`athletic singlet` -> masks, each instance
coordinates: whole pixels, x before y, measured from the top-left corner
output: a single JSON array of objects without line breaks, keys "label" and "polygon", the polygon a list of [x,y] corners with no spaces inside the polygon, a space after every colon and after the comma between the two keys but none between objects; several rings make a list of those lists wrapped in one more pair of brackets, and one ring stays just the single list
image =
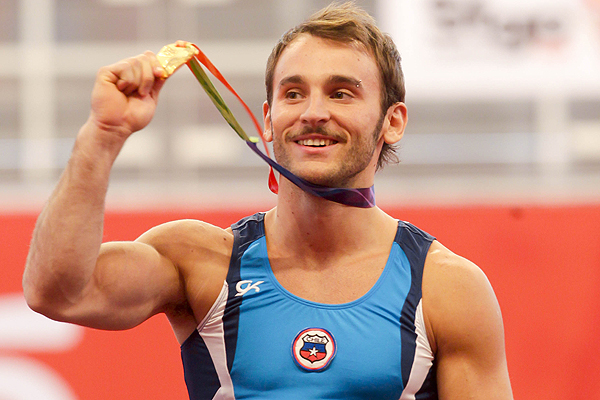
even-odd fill
[{"label": "athletic singlet", "polygon": [[234,242],[229,272],[220,295],[207,315],[194,332],[181,346],[185,380],[191,400],[292,399],[438,399],[432,352],[426,335],[421,304],[421,285],[424,262],[433,237],[411,225],[400,221],[386,266],[374,286],[362,297],[352,302],[334,305],[311,302],[295,296],[282,287],[275,278],[268,260],[262,212],[233,224]]}]

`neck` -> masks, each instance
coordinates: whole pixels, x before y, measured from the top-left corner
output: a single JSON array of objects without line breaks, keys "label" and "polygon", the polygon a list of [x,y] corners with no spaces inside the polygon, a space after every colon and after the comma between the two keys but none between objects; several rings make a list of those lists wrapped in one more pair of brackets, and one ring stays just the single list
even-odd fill
[{"label": "neck", "polygon": [[347,206],[319,198],[305,192],[286,181],[282,180],[279,194],[277,207],[267,214],[266,221],[267,238],[272,249],[279,249],[297,257],[317,258],[334,257],[342,253],[347,253],[349,249],[358,249],[364,246],[374,245],[381,237],[381,233],[391,229],[395,229],[396,222],[377,207],[361,208]]}]

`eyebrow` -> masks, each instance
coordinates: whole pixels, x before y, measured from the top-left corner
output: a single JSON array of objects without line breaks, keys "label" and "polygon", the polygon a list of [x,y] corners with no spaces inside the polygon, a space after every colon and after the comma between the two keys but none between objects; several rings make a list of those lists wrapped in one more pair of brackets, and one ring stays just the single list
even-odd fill
[{"label": "eyebrow", "polygon": [[294,75],[292,76],[286,77],[279,82],[278,87],[280,88],[287,85],[292,84],[302,84],[305,82],[301,75]]},{"label": "eyebrow", "polygon": [[[328,85],[341,84],[345,84],[359,88],[362,86],[362,81],[355,78],[343,75],[333,75],[328,78],[327,83]],[[286,77],[279,82],[278,87],[285,86],[291,84],[304,84],[305,82],[304,78],[300,75],[295,75]]]},{"label": "eyebrow", "polygon": [[328,79],[327,83],[331,85],[332,84],[345,84],[356,87],[356,88],[360,88],[361,86],[362,81],[352,77],[341,75],[333,75]]}]

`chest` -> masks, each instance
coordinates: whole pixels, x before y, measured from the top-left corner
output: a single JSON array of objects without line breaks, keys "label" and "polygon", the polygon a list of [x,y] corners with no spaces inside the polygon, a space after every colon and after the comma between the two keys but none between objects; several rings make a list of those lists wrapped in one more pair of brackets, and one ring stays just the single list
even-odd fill
[{"label": "chest", "polygon": [[[236,307],[228,308],[231,313],[224,318],[235,321],[235,328],[227,334],[235,337],[236,347],[231,371],[236,397],[255,396],[261,392],[273,398],[328,398],[351,399],[377,398],[384,399],[399,398],[403,388],[402,367],[402,355],[410,350],[402,342],[403,328],[401,318],[406,298],[410,288],[410,267],[403,262],[402,257],[393,257],[382,270],[370,277],[369,283],[362,287],[363,294],[342,304],[328,304],[312,301],[287,290],[275,276],[264,257],[242,259],[239,280],[234,286],[240,289]],[[315,287],[326,287],[321,281]]]},{"label": "chest", "polygon": [[356,255],[349,255],[331,265],[320,265],[316,262],[311,263],[295,258],[270,258],[269,263],[276,281],[287,291],[300,298],[319,303],[332,304],[339,304],[351,302],[360,298],[370,291],[379,279],[388,261],[389,248],[378,252]]},{"label": "chest", "polygon": [[242,398],[256,396],[264,399],[264,392],[273,398],[299,399],[314,398],[362,399],[369,398],[388,399],[399,398],[404,385],[402,379],[402,345],[401,304],[394,308],[369,302],[352,306],[331,306],[314,304],[279,294],[272,294],[263,281],[264,289],[249,296],[240,306],[237,326],[235,358],[230,371],[236,395]]}]

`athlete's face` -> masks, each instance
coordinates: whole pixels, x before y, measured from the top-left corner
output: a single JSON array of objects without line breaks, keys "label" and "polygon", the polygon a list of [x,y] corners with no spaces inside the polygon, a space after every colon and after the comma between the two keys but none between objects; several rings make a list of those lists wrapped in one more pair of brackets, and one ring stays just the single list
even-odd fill
[{"label": "athlete's face", "polygon": [[360,46],[340,43],[302,33],[283,52],[274,70],[274,91],[271,107],[264,105],[265,137],[273,142],[274,153],[278,162],[297,175],[314,183],[332,187],[366,187],[372,184],[378,156],[383,142],[381,133],[386,119],[380,104],[381,92],[378,68],[373,57]]}]

